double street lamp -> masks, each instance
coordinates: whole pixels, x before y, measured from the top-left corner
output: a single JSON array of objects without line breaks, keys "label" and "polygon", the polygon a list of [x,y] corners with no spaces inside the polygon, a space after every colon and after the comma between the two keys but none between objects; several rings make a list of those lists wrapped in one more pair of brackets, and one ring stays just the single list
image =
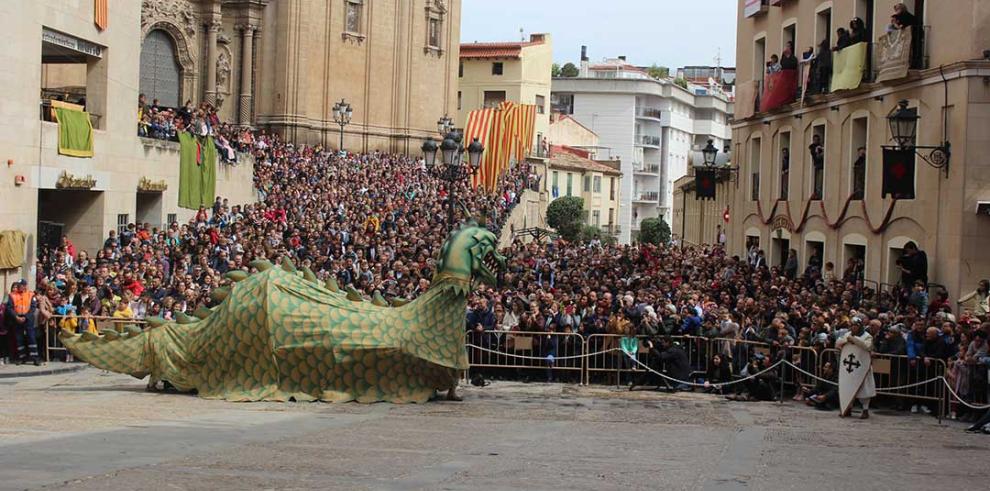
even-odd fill
[{"label": "double street lamp", "polygon": [[353,112],[352,106],[343,99],[335,104],[332,109],[334,122],[340,126],[340,145],[339,149],[343,152],[344,142],[344,127],[350,123],[352,118]]},{"label": "double street lamp", "polygon": [[[446,116],[438,122],[438,130],[445,135],[439,146],[432,137],[428,137],[422,145],[421,149],[423,153],[426,169],[433,176],[445,182],[448,190],[448,231],[452,231],[455,223],[455,205],[456,199],[455,192],[457,183],[469,178],[475,174],[480,166],[481,158],[484,151],[483,146],[476,137],[466,149],[462,144],[462,134],[453,128],[453,122]],[[463,160],[465,152],[468,157],[467,163]],[[436,159],[439,149],[440,159]]]}]

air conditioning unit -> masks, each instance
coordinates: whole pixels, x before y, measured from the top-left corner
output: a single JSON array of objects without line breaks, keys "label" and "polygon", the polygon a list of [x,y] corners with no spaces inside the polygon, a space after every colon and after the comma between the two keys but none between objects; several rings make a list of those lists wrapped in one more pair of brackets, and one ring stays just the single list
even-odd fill
[{"label": "air conditioning unit", "polygon": [[978,201],[976,208],[976,215],[990,215],[990,201]]}]

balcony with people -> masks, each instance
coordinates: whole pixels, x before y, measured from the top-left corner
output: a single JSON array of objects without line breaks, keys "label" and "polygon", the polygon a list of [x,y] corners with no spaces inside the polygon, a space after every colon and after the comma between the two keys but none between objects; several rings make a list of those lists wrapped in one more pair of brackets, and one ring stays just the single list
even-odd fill
[{"label": "balcony with people", "polygon": [[[809,46],[797,55],[793,41],[788,41],[780,55],[772,54],[765,64],[765,71],[758,79],[753,81],[750,89],[741,88],[737,103],[744,105],[752,104],[752,112],[743,110],[741,119],[760,113],[772,112],[799,103],[803,106],[823,103],[829,94],[860,89],[863,85],[905,78],[910,70],[927,69],[927,47],[925,43],[930,26],[926,26],[902,4],[897,4],[884,33],[874,37],[864,21],[858,17],[853,18],[848,26],[835,29],[833,45],[831,36],[827,36],[814,47]],[[760,57],[766,42],[762,39],[756,55]]]}]

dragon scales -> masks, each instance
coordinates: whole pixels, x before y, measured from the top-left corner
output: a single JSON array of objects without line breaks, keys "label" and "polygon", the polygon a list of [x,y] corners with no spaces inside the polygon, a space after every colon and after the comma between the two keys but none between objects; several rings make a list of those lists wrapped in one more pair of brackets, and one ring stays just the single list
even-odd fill
[{"label": "dragon scales", "polygon": [[227,275],[234,285],[214,290],[213,298],[222,302],[212,309],[201,308],[191,317],[180,313],[173,323],[160,318],[149,319],[150,329],[105,330],[99,335],[62,331],[60,335],[69,352],[96,367],[141,378],[151,375],[151,386],[165,380],[181,391],[196,391],[201,397],[241,401],[296,401],[425,402],[438,390],[454,390],[458,371],[468,369],[464,338],[467,297],[474,279],[494,286],[497,271],[505,266],[505,258],[496,253],[497,238],[490,231],[473,225],[455,231],[443,246],[431,288],[412,302],[390,306],[377,293],[371,302],[364,302],[355,290],[341,291],[332,279],[321,285],[309,269],[298,270],[286,260],[279,269],[265,260],[251,263],[260,272],[231,271]]}]

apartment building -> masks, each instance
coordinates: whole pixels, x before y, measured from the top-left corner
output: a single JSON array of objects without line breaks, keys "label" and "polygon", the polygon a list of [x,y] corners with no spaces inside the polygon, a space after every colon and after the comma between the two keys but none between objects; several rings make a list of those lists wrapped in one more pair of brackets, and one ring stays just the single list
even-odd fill
[{"label": "apartment building", "polygon": [[600,136],[600,145],[610,148],[610,157],[622,161],[617,222],[620,230],[619,243],[629,243],[638,231],[640,222],[646,218],[661,216],[671,222],[672,182],[687,173],[689,154],[693,148],[701,148],[710,138],[721,148],[730,138],[728,119],[733,104],[721,93],[714,93],[706,88],[689,84],[684,88],[674,83],[672,79],[653,80],[642,68],[629,64],[623,56],[591,64],[583,47],[579,77],[554,79],[551,97],[554,111],[571,117]]}]

